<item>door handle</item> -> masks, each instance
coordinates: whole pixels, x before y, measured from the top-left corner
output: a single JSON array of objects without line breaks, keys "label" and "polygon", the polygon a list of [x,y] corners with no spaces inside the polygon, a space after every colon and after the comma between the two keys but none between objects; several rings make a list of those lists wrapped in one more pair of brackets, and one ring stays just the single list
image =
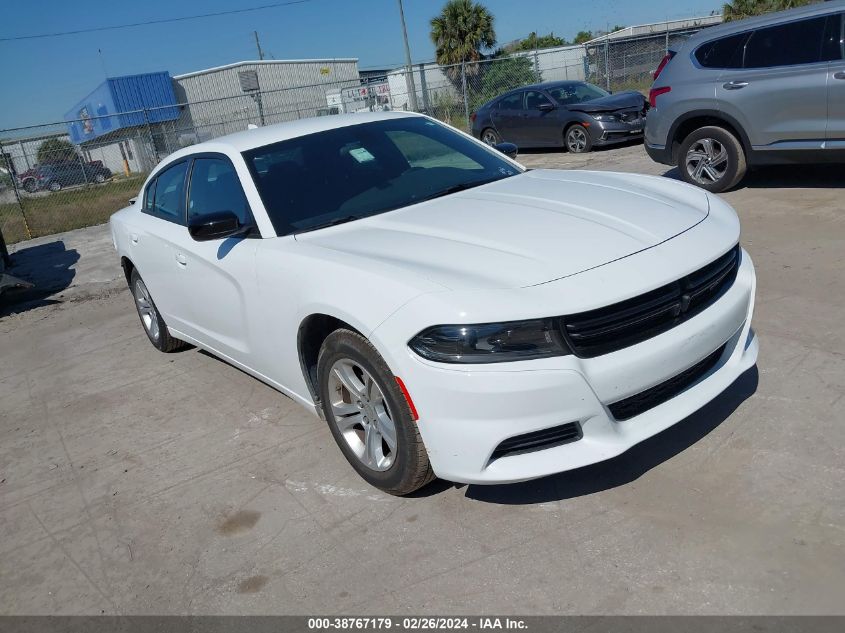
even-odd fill
[{"label": "door handle", "polygon": [[132,234],[131,233],[130,238],[132,244],[137,244],[139,240],[139,236],[136,234]]},{"label": "door handle", "polygon": [[836,79],[841,80],[845,80],[845,71],[840,71],[835,73],[834,73],[833,77]]},{"label": "door handle", "polygon": [[730,90],[735,90],[740,89],[747,86],[749,82],[741,81],[731,81],[723,84],[723,88]]},{"label": "door handle", "polygon": [[176,260],[179,265],[183,267],[187,265],[187,258],[184,254],[180,253],[176,253]]}]

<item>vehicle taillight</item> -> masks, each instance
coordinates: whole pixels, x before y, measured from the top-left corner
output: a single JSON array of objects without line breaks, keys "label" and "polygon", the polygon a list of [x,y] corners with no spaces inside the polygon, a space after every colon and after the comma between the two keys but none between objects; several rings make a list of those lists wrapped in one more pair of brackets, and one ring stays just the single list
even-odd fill
[{"label": "vehicle taillight", "polygon": [[664,87],[654,88],[650,89],[648,99],[650,107],[655,108],[656,106],[656,99],[659,95],[667,93],[671,91],[671,87],[666,86]]},{"label": "vehicle taillight", "polygon": [[475,122],[477,117],[477,114],[474,112],[470,114],[470,118],[471,122]]},{"label": "vehicle taillight", "polygon": [[653,74],[653,79],[656,80],[660,74],[669,62],[675,55],[675,51],[669,51],[662,59],[657,68]]}]

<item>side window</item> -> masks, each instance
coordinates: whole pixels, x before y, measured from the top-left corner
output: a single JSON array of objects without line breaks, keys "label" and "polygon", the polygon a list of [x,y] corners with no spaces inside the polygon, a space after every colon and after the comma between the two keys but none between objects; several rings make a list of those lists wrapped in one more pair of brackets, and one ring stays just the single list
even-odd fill
[{"label": "side window", "polygon": [[521,110],[522,108],[523,92],[518,92],[513,94],[506,96],[499,101],[499,109],[504,110]]},{"label": "side window", "polygon": [[[155,182],[154,197],[150,197],[150,187],[148,187],[144,211],[163,219],[181,224],[185,222],[184,204],[185,182],[188,161],[183,161],[166,169],[157,175]],[[149,199],[153,199],[152,210],[148,209]]]},{"label": "side window", "polygon": [[144,204],[143,208],[145,212],[150,213],[154,212],[154,207],[155,191],[156,187],[157,179],[153,179],[147,186],[144,199]]},{"label": "side window", "polygon": [[237,175],[232,165],[228,160],[215,158],[199,158],[194,161],[191,177],[188,206],[188,219],[219,212],[228,211],[236,214],[242,224],[248,224],[251,220],[251,216],[246,198]]},{"label": "side window", "polygon": [[843,46],[845,46],[845,38],[843,38],[843,14],[835,14],[827,17],[824,38],[822,45],[822,61],[838,61],[843,59]]},{"label": "side window", "polygon": [[744,47],[749,35],[748,33],[740,33],[705,43],[695,51],[695,56],[701,66],[706,68],[725,69],[742,68]]},{"label": "side window", "polygon": [[752,33],[745,47],[745,68],[762,68],[813,63],[821,61],[821,53],[827,17],[818,17],[760,29]]},{"label": "side window", "polygon": [[549,104],[551,103],[547,97],[542,93],[538,91],[527,91],[525,94],[525,110],[536,110],[541,104],[545,103]]}]

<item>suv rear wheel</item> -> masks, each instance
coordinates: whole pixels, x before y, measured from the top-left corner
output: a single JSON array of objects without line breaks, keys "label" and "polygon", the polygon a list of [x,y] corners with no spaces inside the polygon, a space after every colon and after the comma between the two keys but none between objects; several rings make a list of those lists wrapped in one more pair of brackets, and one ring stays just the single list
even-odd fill
[{"label": "suv rear wheel", "polygon": [[681,144],[678,155],[678,168],[683,180],[712,192],[722,192],[735,186],[743,177],[746,171],[746,161],[744,151],[739,141],[733,134],[718,126],[708,126],[697,129],[687,136]]}]

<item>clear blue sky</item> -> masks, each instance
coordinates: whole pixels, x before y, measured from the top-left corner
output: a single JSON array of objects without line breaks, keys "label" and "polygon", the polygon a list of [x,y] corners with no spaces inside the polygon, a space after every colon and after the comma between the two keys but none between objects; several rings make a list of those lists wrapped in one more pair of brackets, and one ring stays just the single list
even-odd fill
[{"label": "clear blue sky", "polygon": [[[252,32],[258,29],[265,53],[279,59],[338,57],[358,57],[359,68],[400,66],[404,61],[397,0],[310,0],[302,4],[233,15],[92,33],[18,41],[0,41],[0,129],[61,120],[63,113],[109,76],[165,70],[177,74],[257,57]],[[722,5],[714,0],[481,0],[494,14],[498,40],[504,43],[537,31],[572,38],[577,31],[604,29],[608,23],[627,25],[706,14]],[[108,2],[72,2],[65,0],[33,0],[3,3],[0,38],[81,29],[258,6],[273,0],[151,0]],[[403,0],[413,61],[430,61],[434,55],[428,23],[444,3],[440,0]]]}]

